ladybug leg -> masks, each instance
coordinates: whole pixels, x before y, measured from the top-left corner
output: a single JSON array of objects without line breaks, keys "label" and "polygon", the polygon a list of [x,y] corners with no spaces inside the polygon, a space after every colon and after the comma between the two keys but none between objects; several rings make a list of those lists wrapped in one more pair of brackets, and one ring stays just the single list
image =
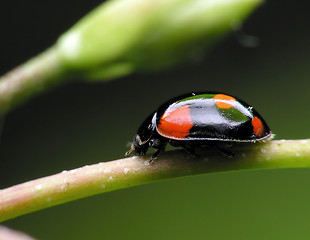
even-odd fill
[{"label": "ladybug leg", "polygon": [[187,152],[194,156],[198,158],[200,158],[200,156],[196,151],[196,147],[179,141],[175,141],[171,140],[170,142],[169,140],[170,145],[174,146],[175,147],[180,147],[184,148]]},{"label": "ladybug leg", "polygon": [[156,159],[157,159],[161,152],[164,152],[167,142],[168,141],[164,141],[159,139],[154,139],[154,138],[150,140],[149,145],[154,148],[158,150],[154,153],[149,161],[151,163]]},{"label": "ladybug leg", "polygon": [[151,163],[156,159],[157,159],[160,153],[163,152],[164,152],[165,148],[167,143],[165,142],[161,144],[156,152],[154,153],[149,161]]},{"label": "ladybug leg", "polygon": [[185,145],[187,144],[182,144],[182,147],[189,153],[193,156],[197,158],[198,158],[202,157],[196,152],[196,147]]},{"label": "ladybug leg", "polygon": [[231,147],[231,145],[227,146],[228,145],[224,145],[219,143],[220,144],[215,144],[216,149],[220,152],[225,156],[231,158],[235,158],[236,156],[236,154],[231,151],[227,150],[227,147]]}]

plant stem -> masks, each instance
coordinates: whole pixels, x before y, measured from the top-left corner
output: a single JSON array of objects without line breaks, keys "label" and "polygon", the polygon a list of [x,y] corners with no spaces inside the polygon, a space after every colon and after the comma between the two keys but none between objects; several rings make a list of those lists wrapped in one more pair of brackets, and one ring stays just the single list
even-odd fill
[{"label": "plant stem", "polygon": [[117,0],[105,2],[76,23],[73,27],[59,37],[54,46],[0,78],[0,116],[19,104],[54,85],[61,83],[65,74],[77,74],[86,80],[109,80],[124,76],[136,71],[156,71],[170,67],[192,58],[204,49],[211,47],[215,42],[233,30],[244,21],[246,17],[259,6],[262,0],[225,0],[209,1],[195,0],[191,1],[177,0]]},{"label": "plant stem", "polygon": [[0,226],[0,239],[3,240],[35,240],[34,238],[30,237],[31,236],[24,234],[26,233],[21,232],[8,228],[4,226]]},{"label": "plant stem", "polygon": [[210,173],[228,171],[254,169],[297,168],[306,167],[310,167],[310,139],[305,140],[285,140],[271,141],[266,143],[248,144],[240,144],[230,149],[238,156],[235,158],[229,158],[220,154],[214,149],[209,149],[201,150],[200,154],[201,158],[196,158],[182,150],[169,151],[163,154],[150,165],[149,161],[150,156],[142,157],[134,157],[101,163],[72,170],[17,185],[0,191],[0,222],[9,219],[28,213],[85,197],[97,194],[167,179],[205,173]]},{"label": "plant stem", "polygon": [[59,82],[64,73],[58,54],[55,48],[50,48],[44,52],[16,68],[0,78],[0,116],[5,114],[8,110],[38,93]]}]

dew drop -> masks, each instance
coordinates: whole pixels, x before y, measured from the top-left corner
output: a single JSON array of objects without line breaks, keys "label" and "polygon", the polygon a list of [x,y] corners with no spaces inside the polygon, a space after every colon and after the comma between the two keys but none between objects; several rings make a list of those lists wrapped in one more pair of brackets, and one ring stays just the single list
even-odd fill
[{"label": "dew drop", "polygon": [[104,173],[110,173],[112,171],[108,168],[104,170]]}]

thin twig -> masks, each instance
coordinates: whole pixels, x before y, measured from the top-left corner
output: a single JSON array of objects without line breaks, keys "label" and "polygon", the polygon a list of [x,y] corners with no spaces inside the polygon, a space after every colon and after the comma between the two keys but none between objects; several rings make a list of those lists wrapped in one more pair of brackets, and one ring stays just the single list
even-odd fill
[{"label": "thin twig", "polygon": [[310,167],[310,139],[308,140],[285,140],[271,141],[266,143],[248,144],[241,144],[237,145],[231,149],[237,156],[236,158],[230,158],[222,155],[214,149],[204,149],[199,153],[202,157],[196,158],[182,150],[169,151],[163,154],[150,165],[149,160],[150,156],[126,158],[84,167],[35,180],[11,187],[0,191],[0,222],[9,219],[28,213],[74,200],[97,194],[162,180],[167,179],[205,173],[209,173],[238,170]]},{"label": "thin twig", "polygon": [[64,73],[64,70],[59,59],[57,49],[53,48],[50,48],[36,57],[32,58],[32,59],[9,72],[0,78],[0,116],[5,114],[7,112],[13,107],[21,103],[25,102],[29,98],[44,90],[48,89],[53,85],[60,82]]},{"label": "thin twig", "polygon": [[19,231],[14,230],[4,226],[0,226],[0,240],[35,240],[35,239],[24,233]]}]

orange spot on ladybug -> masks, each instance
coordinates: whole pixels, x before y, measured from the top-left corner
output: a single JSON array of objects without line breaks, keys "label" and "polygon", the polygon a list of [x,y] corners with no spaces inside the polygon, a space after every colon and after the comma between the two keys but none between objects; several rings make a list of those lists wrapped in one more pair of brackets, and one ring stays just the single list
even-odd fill
[{"label": "orange spot on ladybug", "polygon": [[157,127],[158,132],[163,136],[170,138],[177,139],[182,139],[189,135],[189,132],[193,125],[190,114],[190,110],[189,106],[185,105],[170,111],[165,112],[161,118],[160,119],[160,123]]},{"label": "orange spot on ladybug", "polygon": [[218,108],[223,109],[227,109],[235,106],[236,102],[236,99],[230,96],[223,94],[218,94],[213,97]]},{"label": "orange spot on ladybug", "polygon": [[254,116],[254,118],[252,120],[253,131],[256,136],[260,136],[263,135],[264,131],[264,127],[261,120],[258,117]]}]

